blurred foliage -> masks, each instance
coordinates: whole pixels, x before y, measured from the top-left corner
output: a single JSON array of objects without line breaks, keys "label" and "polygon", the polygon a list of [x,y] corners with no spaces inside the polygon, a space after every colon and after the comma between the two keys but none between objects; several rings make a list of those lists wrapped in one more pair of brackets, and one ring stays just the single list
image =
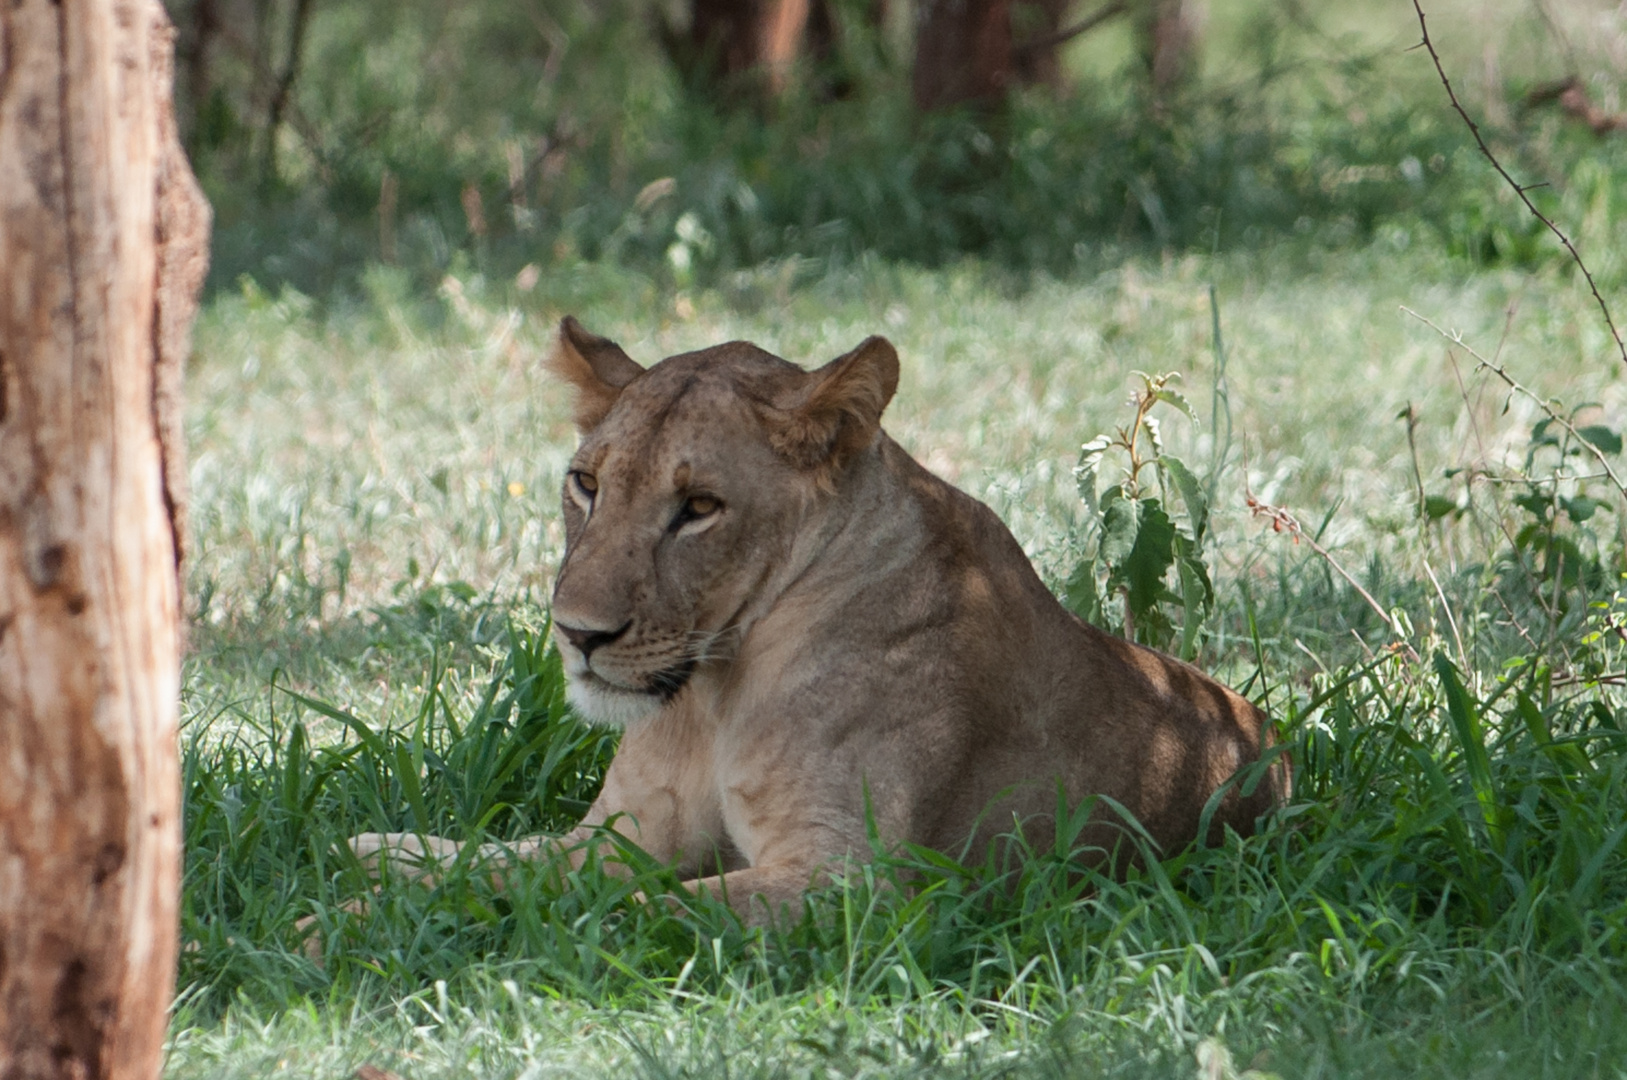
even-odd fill
[{"label": "blurred foliage", "polygon": [[[918,115],[910,108],[907,27],[875,25],[838,3],[841,97],[817,91],[829,78],[809,79],[770,108],[719,101],[679,75],[657,32],[671,14],[648,0],[546,0],[445,5],[412,0],[170,0],[180,30],[178,92],[188,145],[218,214],[212,283],[287,282],[314,296],[354,285],[368,262],[398,263],[426,287],[459,260],[488,275],[511,276],[527,265],[610,259],[650,270],[678,289],[777,259],[850,260],[865,252],[931,266],[971,255],[1020,272],[1063,274],[1115,262],[1126,247],[1207,249],[1306,233],[1331,245],[1366,239],[1388,219],[1422,223],[1465,259],[1526,264],[1549,257],[1554,243],[1489,178],[1454,116],[1396,83],[1398,57],[1331,40],[1298,8],[1263,5],[1244,29],[1247,48],[1215,74],[1154,105],[1129,55],[1118,66],[1074,72],[1069,91],[1022,90],[1000,112]],[[1536,193],[1599,228],[1613,230],[1611,180],[1620,151],[1555,122],[1528,157],[1555,186]]]}]

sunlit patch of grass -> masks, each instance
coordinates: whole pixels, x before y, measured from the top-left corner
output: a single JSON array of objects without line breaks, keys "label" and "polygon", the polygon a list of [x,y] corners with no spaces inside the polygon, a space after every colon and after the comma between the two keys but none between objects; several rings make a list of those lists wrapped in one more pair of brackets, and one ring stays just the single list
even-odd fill
[{"label": "sunlit patch of grass", "polygon": [[[1011,283],[976,263],[934,274],[867,263],[789,287],[770,305],[722,289],[675,296],[636,274],[593,265],[545,275],[529,293],[470,275],[420,299],[380,271],[365,305],[323,306],[294,294],[222,296],[204,313],[190,383],[194,489],[193,630],[185,693],[186,872],[182,998],[169,1069],[174,1076],[342,1073],[369,1059],[411,1076],[986,1075],[1390,1075],[1423,1067],[1444,1076],[1608,1075],[1622,1048],[1627,814],[1618,604],[1590,610],[1581,588],[1552,627],[1502,564],[1514,508],[1484,487],[1463,515],[1420,520],[1418,475],[1439,491],[1445,469],[1520,458],[1535,414],[1479,379],[1467,358],[1397,309],[1403,302],[1500,354],[1542,393],[1600,402],[1599,419],[1620,429],[1623,396],[1583,300],[1566,277],[1483,274],[1384,239],[1336,258],[1298,247],[1255,256],[1134,262],[1089,281]],[[356,831],[404,829],[507,840],[569,825],[591,796],[614,742],[565,713],[544,608],[560,544],[555,494],[574,441],[564,394],[539,369],[557,318],[569,311],[645,360],[739,336],[811,365],[880,330],[899,344],[905,371],[887,426],[918,457],[998,509],[1053,583],[1064,580],[1081,542],[1073,468],[1081,442],[1117,422],[1134,372],[1181,370],[1203,423],[1169,422],[1164,439],[1190,463],[1219,463],[1211,541],[1218,600],[1201,658],[1268,706],[1297,768],[1295,800],[1256,837],[1149,863],[1122,882],[1081,874],[1068,847],[967,867],[925,852],[891,852],[813,900],[810,919],[766,937],[744,934],[715,903],[678,913],[633,899],[674,889],[670,875],[621,850],[632,876],[527,866],[503,893],[467,864],[434,889],[389,879],[376,894],[342,841]],[[1324,562],[1248,517],[1244,490],[1292,508],[1407,630],[1418,661],[1387,649],[1394,634]],[[1224,351],[1232,440],[1216,439],[1209,423],[1215,357]],[[315,915],[319,964],[296,923]],[[1214,341],[1213,282],[1225,347]]]}]

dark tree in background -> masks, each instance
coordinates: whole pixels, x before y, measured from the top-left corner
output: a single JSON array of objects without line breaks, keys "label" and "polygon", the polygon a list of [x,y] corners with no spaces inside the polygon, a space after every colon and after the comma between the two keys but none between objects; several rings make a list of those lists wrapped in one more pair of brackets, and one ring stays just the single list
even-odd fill
[{"label": "dark tree in background", "polygon": [[1160,100],[1191,78],[1196,68],[1198,27],[1193,4],[1188,0],[1144,0],[1135,11],[1137,48],[1156,101]]},{"label": "dark tree in background", "polygon": [[915,52],[912,83],[915,106],[923,112],[969,104],[984,106],[997,105],[1011,89],[1029,85],[1062,86],[1061,48],[1068,42],[1125,14],[1133,18],[1138,52],[1155,101],[1161,100],[1190,77],[1195,68],[1197,24],[1190,0],[1106,0],[1069,22],[1074,5],[1068,0],[917,0]]},{"label": "dark tree in background", "polygon": [[[675,27],[663,16],[658,16],[658,31],[669,57],[690,85],[726,96],[776,96],[786,90],[798,61],[808,60],[817,67],[828,63],[835,55],[839,28],[832,0],[691,0],[686,27]],[[867,0],[857,7],[861,18],[874,30],[886,21],[887,0]],[[840,93],[842,86],[823,86],[822,91]]]},{"label": "dark tree in background", "polygon": [[[1111,21],[1131,20],[1137,53],[1155,105],[1187,80],[1194,67],[1197,27],[1192,0],[632,0],[600,5],[586,0],[478,0],[455,9],[409,2],[393,16],[375,0],[168,0],[177,28],[178,114],[193,156],[227,145],[264,183],[279,179],[279,148],[289,127],[318,159],[354,148],[300,113],[300,87],[312,20],[351,8],[383,30],[403,20],[416,21],[430,37],[477,22],[509,28],[499,56],[482,47],[479,62],[504,64],[525,39],[547,56],[550,69],[562,52],[583,47],[561,28],[583,18],[648,25],[662,55],[688,89],[716,102],[762,107],[796,87],[816,102],[850,95],[856,80],[845,59],[855,33],[872,43],[893,42],[876,55],[912,49],[908,73],[913,105],[923,113],[966,106],[985,111],[998,108],[1011,91],[1028,86],[1063,87],[1062,49],[1072,40]],[[357,118],[364,139],[378,129]],[[388,93],[371,97],[375,105],[386,104]]]},{"label": "dark tree in background", "polygon": [[[315,0],[176,0],[170,6],[176,24],[177,114],[193,155],[229,139],[241,125],[257,149],[262,179],[274,179],[277,171],[277,143],[280,130],[296,111],[292,103],[302,64]],[[248,109],[245,115],[234,115],[221,92],[219,72],[227,64],[249,72]]]},{"label": "dark tree in background", "polygon": [[1002,97],[1013,80],[1015,61],[1012,22],[1013,0],[919,0],[917,8],[917,33],[912,85],[915,106],[922,111],[969,103],[989,103]]}]

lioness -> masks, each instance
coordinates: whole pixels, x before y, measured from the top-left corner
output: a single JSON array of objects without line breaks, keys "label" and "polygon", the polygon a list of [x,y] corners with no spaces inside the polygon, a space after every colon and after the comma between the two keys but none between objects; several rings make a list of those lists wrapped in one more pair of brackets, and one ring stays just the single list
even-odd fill
[{"label": "lioness", "polygon": [[[1019,821],[1031,843],[1047,844],[1061,786],[1071,805],[1098,793],[1123,804],[1166,852],[1193,840],[1209,796],[1271,741],[1266,719],[1249,701],[1184,663],[1087,626],[1057,603],[995,513],[918,465],[878,424],[899,380],[896,351],[878,336],[812,373],[742,341],[671,357],[645,370],[616,344],[564,319],[552,368],[575,388],[575,421],[582,437],[563,487],[566,551],[553,594],[554,629],[576,711],[588,720],[625,729],[602,791],[576,834],[502,850],[530,856],[553,844],[571,845],[606,823],[756,921],[792,904],[829,866],[868,855],[867,805],[883,840],[974,853]],[[1246,832],[1287,786],[1280,761],[1264,784],[1226,793],[1211,822]],[[453,842],[372,833],[354,840],[359,853],[444,861],[457,851]],[[1099,805],[1083,839],[1107,851],[1121,835],[1115,815]]]}]

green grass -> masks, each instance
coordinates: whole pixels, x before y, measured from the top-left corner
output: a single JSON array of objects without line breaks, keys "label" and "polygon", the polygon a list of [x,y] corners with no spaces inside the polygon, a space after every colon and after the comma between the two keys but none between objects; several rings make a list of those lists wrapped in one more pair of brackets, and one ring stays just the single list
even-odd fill
[{"label": "green grass", "polygon": [[[1582,417],[1620,428],[1627,401],[1586,297],[1561,267],[1478,272],[1392,230],[1361,249],[1291,243],[1213,258],[1132,259],[1094,278],[1014,284],[1003,271],[970,262],[932,273],[867,260],[802,281],[782,267],[685,293],[635,271],[579,262],[548,271],[532,292],[466,272],[426,300],[388,270],[370,273],[366,299],[317,303],[291,291],[218,296],[203,314],[189,383],[194,486],[193,637],[184,690],[188,846],[180,999],[168,1071],[173,1075],[343,1075],[367,1059],[409,1076],[1193,1075],[1372,1076],[1619,1076],[1624,1058],[1627,786],[1619,679],[1627,658],[1615,632],[1616,510],[1556,530],[1598,561],[1603,582],[1552,580],[1510,544],[1532,513],[1511,500],[1523,487],[1464,478],[1525,468],[1535,407],[1505,393],[1402,304],[1494,352],[1541,395],[1601,404]],[[477,873],[456,872],[435,891],[391,880],[364,915],[341,908],[367,888],[342,838],[387,827],[506,839],[567,824],[589,796],[612,742],[569,718],[545,635],[560,472],[573,444],[564,393],[539,370],[555,320],[570,311],[644,360],[741,336],[809,364],[882,330],[899,345],[904,375],[886,426],[923,461],[996,507],[1052,582],[1060,584],[1090,536],[1070,471],[1083,440],[1120,422],[1133,370],[1180,370],[1205,425],[1166,417],[1165,443],[1192,463],[1220,464],[1210,546],[1219,604],[1202,637],[1202,661],[1267,705],[1296,762],[1296,798],[1258,837],[1180,854],[1120,883],[1071,872],[1068,844],[1002,865],[962,866],[920,851],[880,861],[814,900],[810,919],[775,936],[747,937],[714,905],[678,914],[629,900],[672,883],[628,850],[633,879],[531,867],[501,896]],[[1246,490],[1292,510],[1405,627],[1418,662],[1386,651],[1394,636],[1322,560],[1248,514]],[[1233,439],[1216,444],[1207,424],[1215,360],[1209,283],[1219,298]],[[1463,513],[1424,522],[1402,408],[1417,406],[1416,461],[1427,488],[1462,501]],[[327,934],[322,966],[301,954],[295,921],[314,913]]]},{"label": "green grass", "polygon": [[[1200,94],[1157,123],[1137,107],[1123,27],[1080,40],[1067,55],[1079,88],[1061,102],[1025,95],[999,122],[916,122],[903,111],[899,42],[880,42],[847,102],[790,101],[767,123],[695,100],[655,61],[631,6],[557,6],[569,46],[548,66],[510,7],[347,3],[316,8],[308,74],[297,92],[308,136],[285,132],[280,183],[259,185],[253,141],[226,123],[198,160],[220,210],[213,282],[188,376],[192,478],[191,641],[183,697],[186,860],[179,995],[169,1076],[347,1075],[368,1061],[411,1078],[589,1076],[1627,1077],[1627,499],[1547,413],[1574,419],[1620,474],[1627,399],[1621,363],[1574,268],[1473,152],[1421,53],[1410,5],[1349,4],[1297,15],[1273,3],[1214,4]],[[1099,538],[1072,471],[1084,442],[1125,422],[1136,372],[1176,372],[1201,424],[1161,405],[1162,442],[1205,482],[1215,606],[1195,638],[1199,662],[1265,705],[1295,766],[1295,797],[1248,840],[1149,856],[1125,881],[1079,872],[1069,841],[970,865],[924,850],[882,855],[816,895],[802,924],[749,936],[716,903],[641,904],[676,884],[635,850],[604,843],[581,870],[527,865],[502,893],[467,863],[433,889],[389,878],[364,912],[346,906],[372,888],[343,841],[357,831],[409,829],[490,841],[564,829],[582,812],[615,746],[566,710],[546,606],[562,543],[557,491],[575,439],[565,392],[540,364],[567,312],[645,361],[737,337],[812,366],[880,331],[899,346],[903,375],[885,427],[929,467],[995,507],[1058,593]],[[1454,82],[1507,164],[1576,241],[1612,301],[1625,283],[1622,145],[1516,103],[1529,85],[1579,69],[1598,103],[1617,109],[1620,18],[1589,7],[1445,1],[1425,5]],[[564,149],[526,184],[530,217],[508,213],[508,153],[545,133]],[[396,267],[378,267],[377,201],[385,169],[399,182]],[[470,235],[458,196],[466,183],[484,192],[489,234]],[[1251,499],[1293,512],[1304,539],[1251,511]],[[1469,350],[1503,363],[1533,394],[1512,394]],[[666,176],[672,192],[640,205],[644,185]],[[297,924],[315,916],[319,962]]]}]

